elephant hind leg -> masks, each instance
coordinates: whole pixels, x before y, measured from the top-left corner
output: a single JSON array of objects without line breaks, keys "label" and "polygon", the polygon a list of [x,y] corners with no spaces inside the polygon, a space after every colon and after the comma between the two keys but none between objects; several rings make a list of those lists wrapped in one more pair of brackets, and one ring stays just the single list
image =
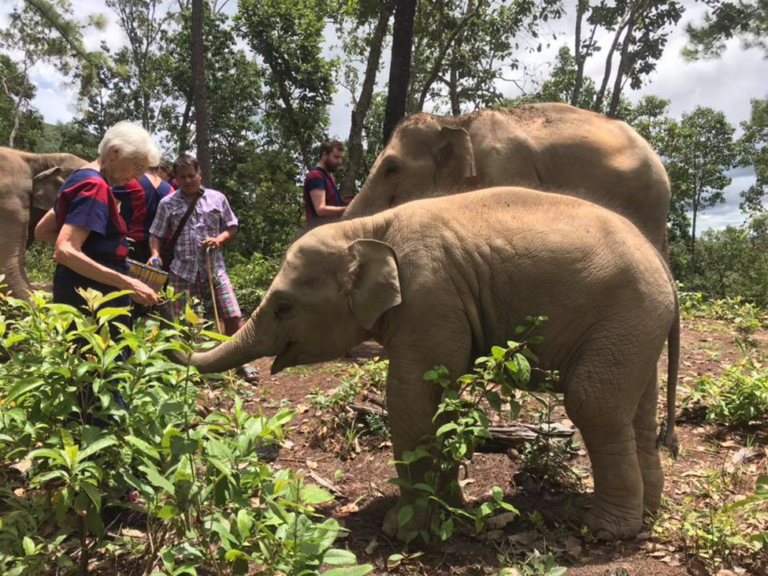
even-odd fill
[{"label": "elephant hind leg", "polygon": [[643,503],[643,479],[638,458],[633,419],[636,403],[631,397],[633,386],[627,386],[629,373],[615,366],[611,369],[598,371],[589,368],[590,363],[585,355],[566,383],[565,406],[568,416],[579,429],[584,439],[592,466],[595,487],[592,507],[584,521],[598,539],[606,540],[634,538],[642,527]]},{"label": "elephant hind leg", "polygon": [[656,445],[656,439],[658,426],[657,417],[658,387],[656,370],[654,370],[652,380],[648,384],[638,406],[633,423],[638,457],[644,486],[643,500],[644,508],[647,513],[655,514],[660,506],[662,492],[664,484],[664,475],[659,454]]}]

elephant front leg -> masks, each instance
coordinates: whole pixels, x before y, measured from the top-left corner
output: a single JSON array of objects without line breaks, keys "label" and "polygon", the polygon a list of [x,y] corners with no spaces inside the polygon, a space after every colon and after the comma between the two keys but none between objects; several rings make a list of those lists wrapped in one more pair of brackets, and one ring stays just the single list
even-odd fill
[{"label": "elephant front leg", "polygon": [[[409,452],[414,452],[424,440],[434,435],[441,422],[432,423],[444,390],[439,385],[423,381],[423,374],[435,366],[422,364],[413,368],[406,374],[401,373],[393,360],[390,369],[387,388],[387,402],[395,460],[402,462]],[[437,510],[430,508],[424,492],[410,487],[420,483],[425,483],[435,488],[442,499],[454,506],[462,506],[463,500],[458,483],[458,464],[442,466],[444,473],[440,474],[440,456],[434,448],[428,457],[421,458],[408,464],[396,464],[396,470],[402,493],[396,506],[388,512],[384,522],[383,530],[387,535],[407,541],[414,533],[437,520]],[[406,506],[411,506],[413,511],[412,519],[401,526],[399,522],[400,511]],[[454,379],[463,374],[465,367],[449,369],[450,376]]]}]

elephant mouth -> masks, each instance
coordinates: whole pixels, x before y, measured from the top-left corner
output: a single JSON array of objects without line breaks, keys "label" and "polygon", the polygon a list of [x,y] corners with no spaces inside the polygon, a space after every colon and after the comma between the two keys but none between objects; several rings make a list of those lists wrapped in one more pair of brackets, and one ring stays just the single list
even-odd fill
[{"label": "elephant mouth", "polygon": [[275,358],[271,366],[270,371],[272,375],[276,375],[283,370],[296,364],[296,357],[298,353],[295,348],[296,342],[294,341],[288,341],[283,349]]}]

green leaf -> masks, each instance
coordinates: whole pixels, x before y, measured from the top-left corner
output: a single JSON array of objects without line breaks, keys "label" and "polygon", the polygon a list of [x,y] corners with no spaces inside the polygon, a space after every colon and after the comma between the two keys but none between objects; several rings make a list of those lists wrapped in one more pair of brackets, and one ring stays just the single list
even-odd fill
[{"label": "green leaf", "polygon": [[443,425],[436,431],[435,436],[439,438],[448,432],[458,430],[459,426],[454,422],[450,422]]},{"label": "green leaf", "polygon": [[314,484],[309,484],[301,487],[300,498],[303,503],[311,505],[325,503],[333,500],[334,498],[329,492]]},{"label": "green leaf", "polygon": [[27,536],[24,536],[23,541],[23,548],[26,556],[33,556],[35,553],[35,545],[32,539]]},{"label": "green leaf", "polygon": [[321,573],[325,576],[365,576],[373,571],[374,567],[370,564],[361,565],[352,567],[348,567],[334,568]]},{"label": "green leaf", "polygon": [[331,548],[323,555],[323,563],[331,565],[346,565],[355,564],[357,561],[356,555],[350,551],[341,549]]},{"label": "green leaf", "polygon": [[187,303],[184,315],[188,323],[194,326],[199,324],[202,322],[201,318],[197,315],[191,307],[189,303]]},{"label": "green leaf", "polygon": [[493,486],[492,491],[493,497],[496,502],[500,502],[502,501],[504,497],[504,493],[503,492],[498,486]]},{"label": "green leaf", "polygon": [[8,405],[9,403],[14,401],[31,391],[45,384],[45,380],[38,378],[25,378],[18,382],[10,391],[5,399],[4,405]]},{"label": "green leaf", "polygon": [[148,443],[141,439],[131,435],[127,435],[124,439],[143,452],[145,454],[157,460],[160,460],[160,456],[158,452],[148,444]]},{"label": "green leaf", "polygon": [[224,342],[231,340],[231,336],[229,336],[206,330],[202,330],[200,333],[208,338]]},{"label": "green leaf", "polygon": [[84,460],[103,449],[118,443],[117,439],[113,436],[108,436],[95,441],[80,452],[78,459],[79,461]]},{"label": "green leaf", "polygon": [[179,413],[184,411],[185,405],[183,402],[176,400],[165,400],[160,406],[158,410],[158,415],[162,416],[170,414],[174,414]]},{"label": "green leaf", "polygon": [[102,512],[101,511],[101,496],[99,492],[96,487],[92,485],[87,482],[82,482],[80,486],[83,491],[87,494],[94,504],[98,513]]},{"label": "green leaf", "polygon": [[165,478],[155,469],[148,466],[140,466],[139,469],[145,472],[147,476],[147,478],[153,486],[163,489],[171,495],[175,495],[175,488],[173,484]]},{"label": "green leaf", "polygon": [[[105,304],[113,300],[121,298],[133,294],[133,290],[121,290],[123,291],[112,292],[106,295],[99,296],[93,301],[95,308],[99,308]],[[127,314],[130,315],[130,313]]]},{"label": "green leaf", "polygon": [[401,527],[408,523],[412,518],[414,514],[414,510],[413,506],[409,505],[402,507],[398,514],[398,526]]},{"label": "green leaf", "polygon": [[124,308],[119,308],[109,307],[101,309],[97,312],[97,317],[101,324],[111,321],[118,317],[122,316],[126,316],[130,317],[130,314],[128,310]]}]

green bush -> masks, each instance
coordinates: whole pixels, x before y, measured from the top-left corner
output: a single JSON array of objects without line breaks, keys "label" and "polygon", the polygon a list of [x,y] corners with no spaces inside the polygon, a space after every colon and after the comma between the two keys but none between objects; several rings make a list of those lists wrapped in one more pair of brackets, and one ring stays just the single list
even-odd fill
[{"label": "green bush", "polygon": [[45,283],[52,282],[56,265],[53,259],[53,245],[36,242],[26,251],[26,263],[25,267],[28,278],[31,282],[43,282]]},{"label": "green bush", "polygon": [[[163,354],[169,348],[188,353],[193,342],[209,334],[191,309],[185,313],[189,325],[166,327],[153,320],[140,322],[132,332],[118,324],[120,334],[113,339],[108,328],[129,312],[108,305],[111,298],[88,292],[90,311],[87,315],[69,306],[49,303],[44,296],[34,296],[30,304],[11,298],[0,300],[0,344],[9,352],[10,361],[0,364],[0,472],[0,573],[9,575],[68,574],[86,573],[91,554],[113,563],[118,554],[156,574],[209,573],[243,574],[253,569],[265,574],[316,574],[324,564],[355,564],[354,554],[332,547],[341,529],[336,520],[319,518],[314,507],[333,499],[328,492],[288,470],[274,471],[259,457],[264,448],[282,440],[284,427],[294,416],[294,410],[282,410],[271,417],[245,412],[238,398],[232,414],[212,412],[203,418],[197,408],[197,387],[203,383],[195,370],[170,363]],[[140,546],[126,536],[116,538],[110,532],[130,519],[137,514],[147,537]],[[358,566],[343,574],[367,574],[373,567]]]},{"label": "green bush", "polygon": [[703,377],[697,382],[690,396],[684,398],[684,406],[694,402],[699,402],[705,406],[708,421],[726,424],[746,424],[750,422],[764,420],[768,415],[768,368],[757,360],[748,358],[735,365],[728,367],[719,378]]},{"label": "green bush", "polygon": [[249,260],[236,252],[227,256],[227,270],[239,303],[245,316],[256,309],[260,303],[280,268],[280,262],[275,259],[271,259],[257,253],[253,254]]}]

